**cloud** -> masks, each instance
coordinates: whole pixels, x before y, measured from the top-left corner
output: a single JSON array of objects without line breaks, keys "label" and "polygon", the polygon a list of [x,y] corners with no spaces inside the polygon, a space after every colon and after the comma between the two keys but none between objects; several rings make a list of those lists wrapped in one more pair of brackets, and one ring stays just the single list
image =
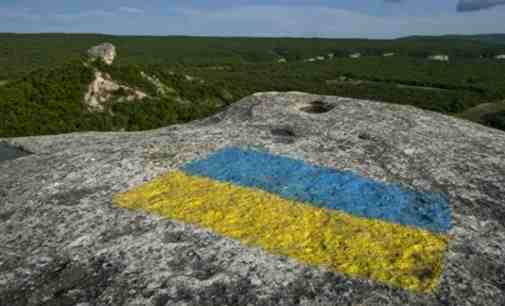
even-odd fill
[{"label": "cloud", "polygon": [[144,10],[138,8],[123,6],[122,5],[119,9],[120,12],[128,13],[133,14],[143,14],[144,12]]},{"label": "cloud", "polygon": [[502,5],[505,4],[505,0],[460,0],[457,6],[457,10],[460,12],[464,12],[481,10],[490,8],[498,5]]},{"label": "cloud", "polygon": [[172,19],[174,23],[179,20],[178,24],[172,26],[171,30],[182,30],[189,35],[212,35],[235,36],[296,36],[329,37],[356,37],[385,38],[398,37],[416,34],[423,35],[432,35],[452,33],[457,34],[472,34],[490,32],[505,32],[505,23],[500,22],[500,16],[503,17],[503,12],[495,11],[483,11],[470,15],[465,15],[450,13],[433,16],[412,16],[406,15],[393,17],[387,16],[373,16],[368,14],[347,10],[315,5],[298,6],[278,5],[251,5],[249,6],[240,6],[215,10],[202,10],[188,9],[178,11],[177,17]]},{"label": "cloud", "polygon": [[88,20],[111,18],[116,15],[114,12],[102,10],[89,10],[91,11],[73,12],[65,12],[61,13],[57,12],[45,15],[45,19],[48,23],[53,25],[58,24],[66,24],[71,25],[74,23],[80,23],[85,22]]},{"label": "cloud", "polygon": [[155,12],[131,14],[117,8],[109,10],[67,11],[42,13],[34,10],[0,9],[0,27],[1,31],[24,32],[95,32],[112,34],[155,35],[264,36],[347,37],[390,38],[412,35],[431,35],[452,33],[457,34],[470,34],[496,32],[505,32],[505,24],[501,20],[505,11],[501,9],[476,11],[472,14],[440,13],[434,16],[412,16],[405,14],[397,16],[379,16],[343,9],[337,9],[320,5],[287,5],[241,5],[217,8],[197,8],[189,6],[179,6],[166,8]]},{"label": "cloud", "polygon": [[19,9],[1,8],[0,6],[0,18],[11,19],[32,20],[38,20],[41,18],[40,14],[35,13],[33,12],[29,9]]},{"label": "cloud", "polygon": [[[491,8],[496,6],[505,4],[505,0],[459,0],[459,1],[457,5],[457,11],[460,12],[465,12],[482,10]],[[405,2],[405,0],[384,0],[384,2],[389,3],[398,3]]]},{"label": "cloud", "polygon": [[100,10],[70,11],[44,13],[38,12],[28,8],[4,8],[0,7],[0,19],[35,21],[45,21],[52,24],[72,24],[72,22],[77,22],[79,23],[88,20],[104,18],[111,18],[126,14],[144,14],[144,10],[131,7],[122,6],[115,10]]},{"label": "cloud", "polygon": [[11,19],[29,19],[33,20],[36,19],[41,21],[52,27],[63,26],[63,31],[67,31],[69,26],[78,28],[82,25],[85,25],[89,23],[107,19],[110,20],[116,20],[122,16],[133,14],[139,15],[144,13],[144,11],[140,9],[129,7],[121,7],[115,10],[88,10],[71,12],[54,12],[47,14],[36,13],[26,9],[22,10],[4,10],[0,9],[0,17],[5,16],[11,17]]}]

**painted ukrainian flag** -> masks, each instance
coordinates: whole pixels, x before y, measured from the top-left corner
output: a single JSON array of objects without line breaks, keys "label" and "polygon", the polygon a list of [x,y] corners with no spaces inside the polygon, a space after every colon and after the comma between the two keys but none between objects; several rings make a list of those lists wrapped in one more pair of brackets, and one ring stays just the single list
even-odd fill
[{"label": "painted ukrainian flag", "polygon": [[192,162],[178,170],[170,172],[144,185],[116,197],[115,202],[122,207],[147,211],[180,221],[208,228],[224,236],[236,239],[247,245],[260,247],[272,253],[288,256],[306,264],[322,266],[349,276],[364,278],[421,292],[428,292],[436,287],[443,271],[444,254],[448,244],[447,232],[451,224],[451,214],[446,198],[440,194],[416,192],[397,185],[378,182],[352,173],[311,165],[302,161],[262,152],[237,148],[227,148],[211,155],[206,159]]}]

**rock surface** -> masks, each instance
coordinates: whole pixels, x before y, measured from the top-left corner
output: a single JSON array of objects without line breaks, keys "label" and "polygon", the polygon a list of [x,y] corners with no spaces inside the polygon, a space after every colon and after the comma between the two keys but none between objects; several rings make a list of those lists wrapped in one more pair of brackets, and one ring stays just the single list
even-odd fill
[{"label": "rock surface", "polygon": [[158,94],[162,96],[166,96],[171,95],[176,93],[176,89],[169,87],[162,82],[155,75],[151,75],[144,73],[146,72],[141,71],[141,76],[149,82],[155,87]]},{"label": "rock surface", "polygon": [[120,90],[122,90],[122,96],[118,98],[118,102],[128,101],[141,100],[147,97],[147,94],[139,90],[134,89],[124,85],[121,85],[111,79],[110,75],[95,70],[95,79],[89,84],[88,89],[84,97],[84,102],[90,111],[104,111],[104,104],[108,102]]},{"label": "rock surface", "polygon": [[[0,163],[0,305],[348,305],[505,305],[505,133],[462,120],[409,107],[360,100],[295,93],[262,93],[243,99],[224,112],[201,121],[144,132],[128,133],[85,133],[2,140],[35,154]],[[112,203],[112,197],[187,162],[228,146],[259,148],[319,165],[354,171],[374,179],[406,184],[420,190],[444,192],[449,195],[449,204],[453,211],[453,224],[443,279],[433,294],[418,294],[365,280],[353,279],[319,268],[306,266],[290,259],[243,246],[239,242],[218,236],[210,231],[143,213],[116,208]]]},{"label": "rock surface", "polygon": [[100,58],[107,64],[110,65],[112,64],[116,56],[116,49],[114,45],[110,43],[104,43],[93,47],[88,50],[88,54],[91,59],[94,60]]}]

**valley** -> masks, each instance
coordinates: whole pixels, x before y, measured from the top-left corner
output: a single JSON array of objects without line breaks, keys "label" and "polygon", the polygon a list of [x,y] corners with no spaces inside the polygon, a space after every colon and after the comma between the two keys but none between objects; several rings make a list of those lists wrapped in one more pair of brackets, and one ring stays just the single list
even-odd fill
[{"label": "valley", "polygon": [[[390,40],[288,38],[248,38],[125,36],[85,34],[0,34],[0,109],[0,137],[54,134],[82,131],[95,131],[146,130],[199,119],[222,110],[240,99],[256,92],[269,91],[299,91],[411,105],[424,109],[457,116],[496,128],[502,127],[501,108],[478,107],[480,105],[492,105],[505,99],[505,61],[496,60],[495,56],[505,53],[505,47],[498,38],[494,42],[492,35],[477,41],[475,36],[410,37]],[[92,47],[107,41],[117,49],[117,55],[111,66],[99,61],[89,62],[86,52]],[[446,54],[449,61],[443,62],[428,59],[434,54]]]}]

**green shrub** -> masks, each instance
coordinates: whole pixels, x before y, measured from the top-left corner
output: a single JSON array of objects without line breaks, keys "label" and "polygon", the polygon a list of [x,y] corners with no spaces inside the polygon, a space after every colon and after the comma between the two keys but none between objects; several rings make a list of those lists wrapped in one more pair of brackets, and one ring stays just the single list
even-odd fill
[{"label": "green shrub", "polygon": [[483,124],[497,129],[504,130],[505,132],[505,111],[501,111],[501,112],[489,114],[484,115],[481,119]]}]

